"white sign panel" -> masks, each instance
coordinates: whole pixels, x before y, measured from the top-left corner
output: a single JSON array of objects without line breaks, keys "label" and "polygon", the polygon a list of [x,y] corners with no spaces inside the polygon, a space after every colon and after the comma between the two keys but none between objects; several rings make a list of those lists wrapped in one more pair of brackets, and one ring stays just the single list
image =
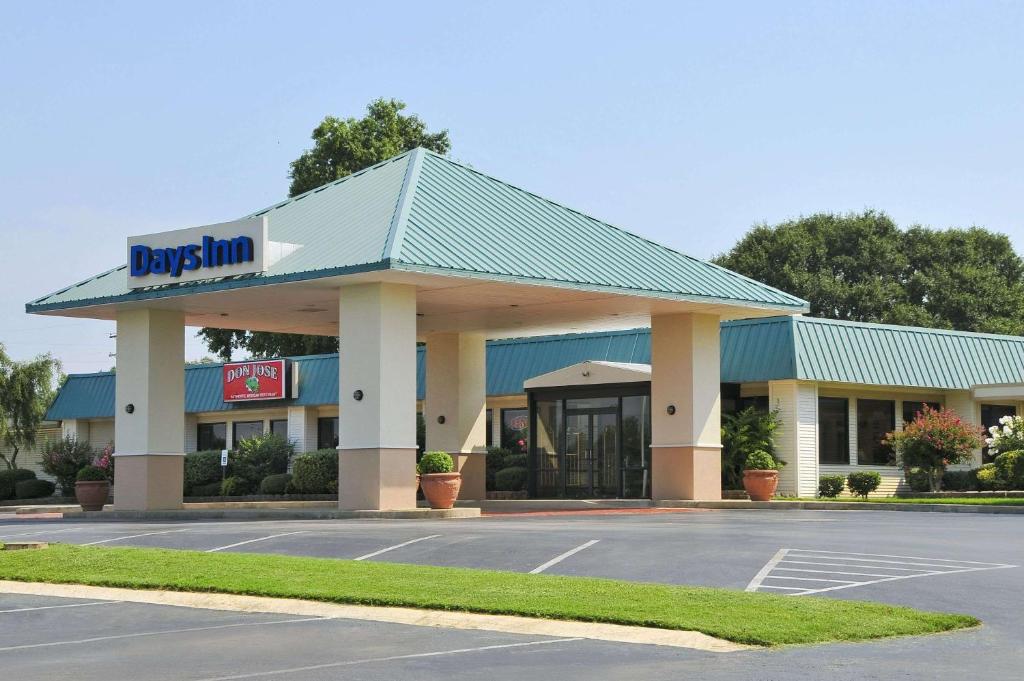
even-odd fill
[{"label": "white sign panel", "polygon": [[269,252],[266,216],[261,216],[237,221],[131,237],[128,238],[128,288],[136,288],[263,272],[270,265],[267,261]]}]

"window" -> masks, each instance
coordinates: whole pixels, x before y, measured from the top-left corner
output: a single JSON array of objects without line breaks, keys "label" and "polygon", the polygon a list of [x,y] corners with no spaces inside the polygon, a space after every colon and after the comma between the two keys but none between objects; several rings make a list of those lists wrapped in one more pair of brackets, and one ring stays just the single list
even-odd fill
[{"label": "window", "polygon": [[858,465],[895,466],[895,456],[891,446],[882,443],[887,434],[895,430],[895,402],[890,400],[878,400],[861,399],[857,400]]},{"label": "window", "polygon": [[339,417],[329,417],[325,418],[318,418],[317,425],[317,430],[318,434],[317,441],[317,449],[326,449],[335,448],[339,445],[338,425]]},{"label": "window", "polygon": [[197,425],[197,451],[217,450],[218,451],[226,448],[226,423],[201,423]]},{"label": "window", "polygon": [[270,432],[288,441],[288,423],[287,419],[276,419],[270,421]]},{"label": "window", "polygon": [[485,442],[487,449],[493,446],[493,409],[487,409],[485,418],[486,420],[486,438]]},{"label": "window", "polygon": [[819,433],[819,462],[823,464],[849,464],[849,443],[848,400],[841,398],[820,397],[818,405]]},{"label": "window", "polygon": [[263,435],[264,429],[263,421],[242,421],[233,423],[233,446],[237,446],[237,444],[243,440]]},{"label": "window", "polygon": [[526,453],[528,446],[528,409],[501,409],[502,422],[501,447],[517,453]]},{"label": "window", "polygon": [[[999,419],[1005,416],[1016,416],[1016,407],[1012,405],[1003,405],[981,404],[981,422],[986,431],[985,437],[991,437],[987,431],[989,427],[999,425]],[[995,456],[990,456],[986,446],[982,451],[982,455],[983,463],[990,463],[994,461]]]},{"label": "window", "polygon": [[939,410],[941,407],[940,403],[927,401],[903,401],[902,406],[902,419],[904,423],[908,423],[912,422],[918,413],[922,411],[922,405],[926,405],[933,410]]}]

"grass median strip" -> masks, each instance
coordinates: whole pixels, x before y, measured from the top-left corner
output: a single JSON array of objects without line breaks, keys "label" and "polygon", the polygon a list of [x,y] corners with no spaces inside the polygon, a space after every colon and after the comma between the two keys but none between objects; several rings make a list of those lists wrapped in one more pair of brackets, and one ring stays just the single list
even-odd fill
[{"label": "grass median strip", "polygon": [[0,552],[0,580],[253,595],[379,606],[394,606],[619,624],[696,631],[738,643],[767,646],[861,640],[947,631],[978,625],[977,619],[964,615],[927,612],[890,605],[819,598],[795,598],[722,589],[630,582],[604,579],[518,573],[416,565],[257,554],[213,553],[161,549],[86,547],[56,544],[43,551]]},{"label": "grass median strip", "polygon": [[780,497],[779,500],[837,503],[846,503],[850,502],[861,503],[902,504],[941,505],[945,504],[962,505],[1011,506],[1019,506],[1024,505],[1024,498],[1014,497],[936,497],[930,498],[912,497],[908,498],[896,497],[870,497],[866,499],[859,497],[822,498],[808,497],[791,498]]}]

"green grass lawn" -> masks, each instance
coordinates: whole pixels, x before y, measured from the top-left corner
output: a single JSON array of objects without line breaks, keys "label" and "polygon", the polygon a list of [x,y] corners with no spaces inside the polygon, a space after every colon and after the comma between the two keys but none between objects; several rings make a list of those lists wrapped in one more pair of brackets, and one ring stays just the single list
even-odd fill
[{"label": "green grass lawn", "polygon": [[977,625],[979,620],[965,615],[924,612],[904,607],[823,598],[791,597],[712,588],[679,586],[588,578],[260,554],[212,553],[159,549],[84,547],[56,544],[47,549],[0,552],[0,579],[200,592],[217,592],[384,606],[397,606],[612,623],[697,631],[736,642],[763,646],[859,640],[947,631]]},{"label": "green grass lawn", "polygon": [[926,504],[989,505],[1002,505],[1015,506],[1024,505],[1024,498],[1013,498],[999,497],[985,498],[959,497],[937,498],[911,498],[889,497],[870,497],[866,499],[858,497],[842,497],[833,499],[808,497],[800,498],[779,498],[783,500],[827,502],[891,503]]}]

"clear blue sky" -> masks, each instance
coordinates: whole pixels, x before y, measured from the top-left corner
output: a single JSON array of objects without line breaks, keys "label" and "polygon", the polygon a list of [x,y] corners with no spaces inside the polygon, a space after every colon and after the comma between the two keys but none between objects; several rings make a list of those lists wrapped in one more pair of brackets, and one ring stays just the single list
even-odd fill
[{"label": "clear blue sky", "polygon": [[[696,256],[708,257],[727,249],[754,223],[778,221],[819,211],[886,210],[902,225],[983,226],[1012,235],[1019,252],[1024,250],[1024,4],[975,2],[569,3],[519,1],[458,3],[163,3],[5,2],[0,32],[0,340],[17,359],[51,350],[73,372],[109,369],[112,323],[29,316],[22,311],[29,300],[120,263],[127,235],[234,219],[286,196],[288,163],[309,145],[309,132],[324,115],[361,115],[367,102],[379,96],[403,98],[432,128],[449,128],[455,157],[491,174]],[[199,342],[189,341],[189,357],[204,354]]]}]

